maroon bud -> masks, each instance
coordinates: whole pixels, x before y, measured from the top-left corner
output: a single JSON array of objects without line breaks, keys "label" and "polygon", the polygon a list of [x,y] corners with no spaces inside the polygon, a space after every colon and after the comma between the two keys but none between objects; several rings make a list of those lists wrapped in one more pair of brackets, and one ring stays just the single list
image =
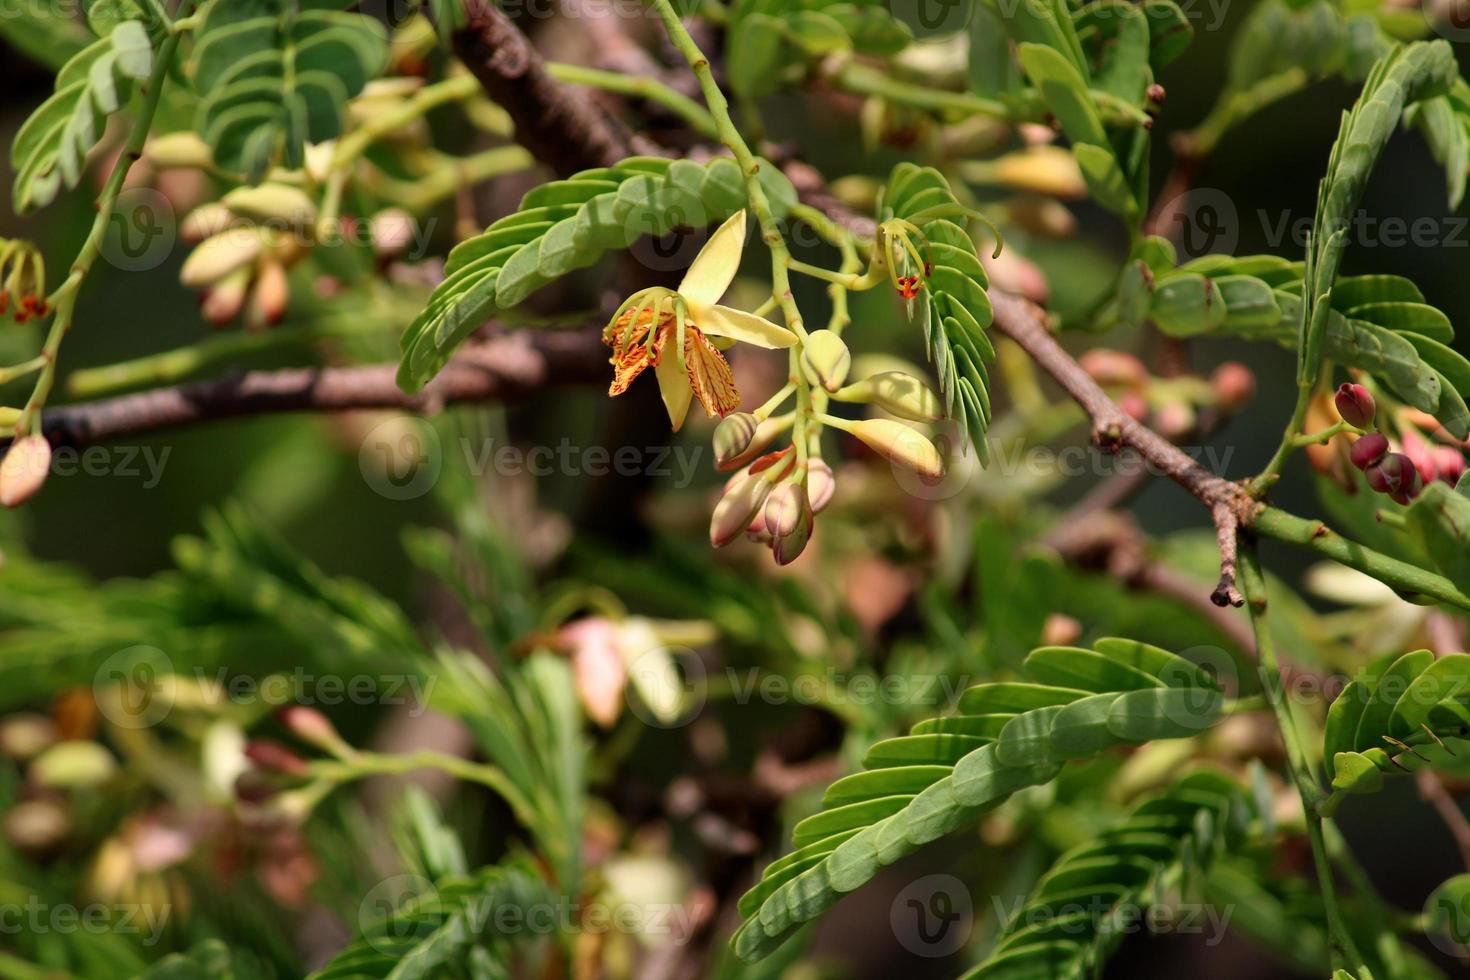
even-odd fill
[{"label": "maroon bud", "polygon": [[1344,421],[1359,428],[1368,428],[1372,426],[1376,413],[1375,401],[1370,392],[1363,385],[1345,382],[1336,390],[1335,403],[1339,414]]},{"label": "maroon bud", "polygon": [[304,776],[309,772],[307,762],[278,743],[264,740],[254,740],[247,744],[244,751],[245,756],[260,769],[278,772],[293,776]]},{"label": "maroon bud", "polygon": [[1382,434],[1374,432],[1363,436],[1353,443],[1350,452],[1350,460],[1355,467],[1361,470],[1365,470],[1382,459],[1389,449],[1388,440]]},{"label": "maroon bud", "polygon": [[1161,84],[1155,83],[1148,86],[1146,93],[1149,101],[1160,106],[1165,102],[1166,96],[1165,88]]},{"label": "maroon bud", "polygon": [[1420,491],[1420,476],[1412,461],[1403,453],[1389,453],[1378,462],[1367,468],[1365,474],[1369,486],[1377,492],[1385,493],[1398,503],[1407,504]]}]

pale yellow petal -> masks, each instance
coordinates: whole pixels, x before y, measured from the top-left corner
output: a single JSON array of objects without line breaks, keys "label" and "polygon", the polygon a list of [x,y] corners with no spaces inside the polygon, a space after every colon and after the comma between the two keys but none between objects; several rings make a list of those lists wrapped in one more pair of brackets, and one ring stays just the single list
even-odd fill
[{"label": "pale yellow petal", "polygon": [[670,344],[656,366],[655,373],[666,409],[670,418],[672,430],[677,432],[684,422],[693,394],[685,366],[675,352],[675,345]]},{"label": "pale yellow petal", "polygon": [[794,345],[797,338],[792,331],[755,314],[719,305],[713,305],[698,312],[695,321],[700,330],[709,335],[722,337],[764,348],[784,349]]},{"label": "pale yellow petal", "polygon": [[743,209],[730,218],[716,230],[692,262],[677,290],[682,295],[692,311],[711,306],[721,298],[731,283],[738,269],[745,241],[746,229],[746,215]]}]

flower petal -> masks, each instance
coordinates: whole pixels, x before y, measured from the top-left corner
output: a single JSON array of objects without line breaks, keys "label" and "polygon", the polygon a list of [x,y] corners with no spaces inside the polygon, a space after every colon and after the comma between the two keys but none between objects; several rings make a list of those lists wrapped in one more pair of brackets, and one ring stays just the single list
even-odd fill
[{"label": "flower petal", "polygon": [[723,356],[698,329],[686,329],[685,357],[688,385],[709,416],[722,418],[739,406],[740,398],[731,368]]},{"label": "flower petal", "polygon": [[792,331],[755,314],[719,305],[714,305],[698,312],[696,320],[698,327],[705,333],[765,348],[785,349],[795,345],[797,338]]},{"label": "flower petal", "polygon": [[738,269],[745,241],[746,229],[746,214],[743,208],[733,215],[716,230],[693,260],[677,290],[684,298],[692,312],[712,305],[720,299],[728,288]]},{"label": "flower petal", "polygon": [[[656,376],[662,397],[671,422],[672,430],[676,432],[681,428],[687,414],[693,395],[684,365],[674,351],[670,350],[660,358],[656,368]],[[695,333],[690,329],[689,334]]]}]

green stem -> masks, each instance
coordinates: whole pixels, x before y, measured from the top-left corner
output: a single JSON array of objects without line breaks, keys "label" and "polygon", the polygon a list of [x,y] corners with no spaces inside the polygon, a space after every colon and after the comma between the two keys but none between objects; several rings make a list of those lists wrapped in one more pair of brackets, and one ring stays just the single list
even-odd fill
[{"label": "green stem", "polygon": [[518,144],[491,148],[462,158],[440,153],[432,154],[433,163],[424,175],[413,180],[398,180],[382,174],[375,175],[369,183],[373,188],[411,212],[420,213],[451,197],[463,187],[469,187],[489,179],[526,170],[535,165],[535,158]]},{"label": "green stem", "polygon": [[721,136],[715,120],[703,106],[655,78],[644,76],[633,76],[579,65],[547,61],[545,66],[549,74],[559,81],[596,88],[618,94],[636,97],[662,106],[684,120],[702,137],[719,140]]},{"label": "green stem", "polygon": [[[48,301],[56,312],[40,355],[45,362],[16,427],[16,433],[19,438],[35,430],[39,414],[46,403],[55,381],[57,359],[62,342],[72,326],[78,294],[82,284],[101,252],[118,196],[129,171],[140,155],[159,104],[167,75],[183,36],[181,32],[172,32],[163,41],[150,77],[143,90],[142,103],[129,136],[96,202],[96,215],[88,235],[74,261],[69,275]],[[186,0],[179,12],[181,16],[187,15],[193,7],[193,0]]]},{"label": "green stem", "polygon": [[399,775],[425,769],[439,770],[460,780],[486,786],[504,799],[519,820],[528,827],[537,827],[537,813],[531,803],[501,769],[432,750],[421,750],[411,753],[393,754],[356,753],[350,759],[313,762],[310,766],[312,776],[329,783],[335,788],[350,782],[378,775]]},{"label": "green stem", "polygon": [[1341,536],[1319,521],[1304,519],[1269,506],[1262,508],[1255,516],[1251,526],[1259,534],[1306,548],[1377,579],[1400,592],[1417,594],[1470,611],[1470,598],[1446,578],[1381,553]]},{"label": "green stem", "polygon": [[1244,91],[1234,93],[1218,101],[1207,117],[1194,129],[1180,136],[1180,152],[1182,156],[1198,159],[1209,156],[1229,129],[1248,116],[1304,88],[1310,79],[1302,68],[1291,68],[1285,72],[1263,79]]},{"label": "green stem", "polygon": [[1364,962],[1342,920],[1323,832],[1323,818],[1317,808],[1322,796],[1319,780],[1312,771],[1282,679],[1274,643],[1267,620],[1267,591],[1253,542],[1242,541],[1239,553],[1240,581],[1246,596],[1258,653],[1258,665],[1266,695],[1274,713],[1287,751],[1288,771],[1301,799],[1307,831],[1327,918],[1334,966],[1359,969]]},{"label": "green stem", "polygon": [[1315,384],[1298,384],[1298,395],[1291,417],[1286,426],[1277,449],[1265,468],[1254,478],[1250,481],[1249,488],[1253,495],[1260,497],[1278,481],[1287,460],[1296,447],[1296,442],[1305,426],[1305,420]]}]

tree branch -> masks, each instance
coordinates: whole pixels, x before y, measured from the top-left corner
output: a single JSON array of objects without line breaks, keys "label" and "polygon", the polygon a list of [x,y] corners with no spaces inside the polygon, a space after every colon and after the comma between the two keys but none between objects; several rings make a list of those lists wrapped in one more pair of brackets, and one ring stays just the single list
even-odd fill
[{"label": "tree branch", "polygon": [[632,154],[629,132],[584,93],[553,79],[546,69],[544,59],[527,38],[490,0],[467,0],[465,25],[454,32],[453,43],[457,55],[476,77],[488,96],[510,115],[514,124],[516,141],[562,177],[590,168],[611,166]]},{"label": "tree branch", "polygon": [[570,331],[520,331],[466,346],[422,392],[407,396],[396,384],[397,364],[255,371],[47,410],[43,418],[43,431],[53,446],[80,446],[127,437],[134,437],[219,419],[291,412],[331,412],[361,409],[390,409],[430,413],[450,404],[517,400],[549,386],[603,381],[607,374],[606,350],[595,327]]}]

